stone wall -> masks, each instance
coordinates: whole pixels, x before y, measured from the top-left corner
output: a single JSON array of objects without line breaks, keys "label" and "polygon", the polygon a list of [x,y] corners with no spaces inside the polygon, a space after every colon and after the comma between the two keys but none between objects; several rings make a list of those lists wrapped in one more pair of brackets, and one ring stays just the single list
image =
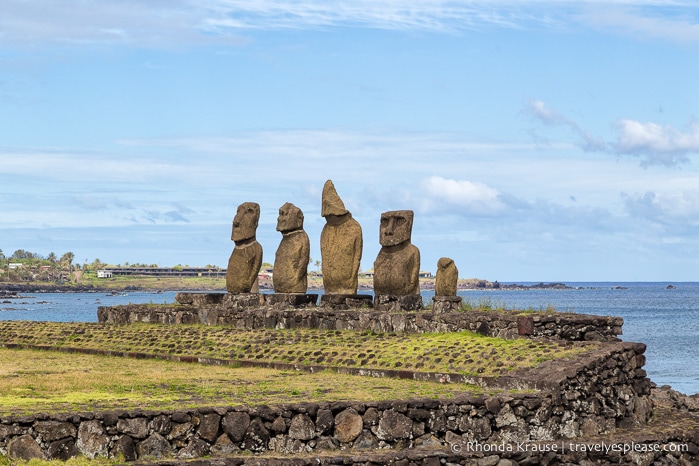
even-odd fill
[{"label": "stone wall", "polygon": [[219,304],[185,305],[180,304],[166,305],[130,305],[98,307],[98,322],[124,324],[139,322],[174,324],[185,324],[200,323],[210,325],[229,325],[241,329],[272,328],[280,329],[299,328],[315,328],[319,329],[373,331],[379,333],[408,333],[473,331],[484,335],[510,339],[521,336],[546,337],[572,341],[618,341],[617,336],[622,333],[623,318],[618,317],[598,316],[570,313],[520,313],[516,311],[472,311],[441,313],[437,314],[429,311],[405,312],[382,312],[369,309],[351,310],[333,310],[318,308],[307,308],[288,310],[273,309],[262,306],[250,308]]},{"label": "stone wall", "polygon": [[41,457],[65,459],[80,453],[89,457],[122,455],[128,460],[149,457],[168,457],[187,458],[248,452],[275,451],[281,453],[310,452],[320,450],[388,448],[398,449],[424,447],[439,449],[475,441],[492,444],[505,442],[550,441],[610,432],[616,426],[646,423],[650,414],[648,397],[650,383],[642,369],[644,345],[632,343],[612,343],[577,360],[550,364],[536,374],[522,374],[521,384],[546,386],[546,390],[493,396],[463,395],[452,400],[412,400],[377,402],[306,403],[273,407],[227,407],[194,409],[173,412],[140,410],[58,415],[12,416],[0,418],[0,452],[19,458]]}]

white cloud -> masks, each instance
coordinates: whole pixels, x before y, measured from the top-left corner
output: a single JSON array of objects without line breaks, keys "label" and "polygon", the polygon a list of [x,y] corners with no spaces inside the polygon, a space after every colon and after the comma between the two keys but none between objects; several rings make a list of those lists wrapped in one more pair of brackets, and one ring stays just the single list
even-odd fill
[{"label": "white cloud", "polygon": [[595,150],[616,154],[641,156],[641,166],[656,165],[662,165],[671,166],[689,162],[688,153],[699,153],[699,124],[695,122],[690,124],[687,131],[681,131],[670,125],[663,126],[653,122],[644,123],[630,119],[620,119],[615,126],[617,132],[616,141],[606,142],[580,127],[578,123],[547,106],[543,101],[533,100],[526,105],[526,112],[548,126],[563,126],[569,128],[579,139],[578,146],[586,151]]},{"label": "white cloud", "polygon": [[574,121],[568,118],[556,111],[546,106],[544,102],[537,100],[530,100],[527,105],[527,111],[536,118],[547,125],[554,126],[562,126],[566,127],[574,133],[578,139],[577,145],[585,151],[602,151],[606,149],[606,143],[601,139],[592,135],[591,133],[583,129]]},{"label": "white cloud", "polygon": [[501,210],[504,206],[500,199],[500,193],[495,189],[483,183],[464,180],[447,179],[437,176],[432,176],[423,181],[422,186],[424,191],[423,206],[429,210],[435,209],[441,211],[455,208],[459,210],[465,209],[471,212],[481,214],[492,214]]},{"label": "white cloud", "polygon": [[670,125],[663,126],[651,122],[643,123],[628,119],[623,119],[618,124],[618,139],[614,146],[617,152],[623,154],[641,155],[646,157],[645,163],[652,164],[673,165],[689,161],[685,154],[699,152],[699,124],[693,123],[686,132],[679,131]]},{"label": "white cloud", "polygon": [[[660,1],[656,2],[617,2],[621,7],[606,5],[586,9],[580,16],[581,20],[585,23],[600,29],[628,34],[645,38],[665,39],[680,43],[690,43],[699,41],[699,25],[696,18],[696,4],[689,2]],[[675,11],[673,16],[668,15],[668,11]]]},{"label": "white cloud", "polygon": [[[90,46],[97,44],[120,44],[143,47],[166,47],[207,43],[241,43],[240,31],[259,29],[319,29],[335,27],[352,27],[393,30],[416,30],[448,32],[489,27],[516,28],[559,28],[572,27],[580,23],[613,31],[623,30],[652,37],[662,37],[684,41],[699,41],[699,29],[686,12],[692,13],[695,4],[686,2],[653,0],[616,1],[546,0],[433,0],[394,0],[390,2],[375,0],[307,0],[302,2],[277,0],[157,0],[146,2],[135,0],[104,0],[87,2],[76,0],[4,0],[0,20],[0,44],[38,44]],[[661,7],[672,6],[677,15],[669,18]],[[639,12],[641,6],[650,12]],[[610,5],[625,7],[610,9]]]},{"label": "white cloud", "polygon": [[665,192],[647,191],[643,193],[622,194],[626,211],[633,217],[644,219],[652,223],[669,227],[676,231],[682,231],[699,227],[699,190],[684,190],[679,192]]}]

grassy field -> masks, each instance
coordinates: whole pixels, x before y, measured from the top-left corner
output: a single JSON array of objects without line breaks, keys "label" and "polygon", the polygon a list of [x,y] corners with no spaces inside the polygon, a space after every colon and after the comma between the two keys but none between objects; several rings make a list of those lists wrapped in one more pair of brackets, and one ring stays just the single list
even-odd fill
[{"label": "grassy field", "polygon": [[305,329],[240,331],[232,328],[185,325],[139,324],[124,326],[102,324],[0,321],[0,345],[13,344],[139,352],[154,355],[176,355],[227,359],[234,364],[227,366],[217,366],[58,352],[11,349],[0,349],[0,414],[144,407],[164,409],[209,405],[272,404],[306,401],[407,399],[417,397],[447,398],[459,393],[480,391],[474,386],[343,375],[333,371],[312,374],[302,371],[284,371],[236,367],[235,361],[282,362],[300,365],[323,365],[327,367],[354,367],[458,373],[486,376],[493,376],[535,366],[545,360],[570,357],[586,349],[523,339],[507,341],[463,332],[438,334],[402,335],[310,330]]},{"label": "grassy field", "polygon": [[407,399],[417,397],[446,398],[468,391],[479,391],[474,387],[463,384],[441,384],[408,380],[350,376],[331,372],[309,374],[304,372],[222,366],[211,366],[155,360],[145,360],[30,350],[16,350],[0,349],[0,414],[26,414],[42,412],[63,412],[143,408],[172,410],[206,406],[269,405],[307,401]]},{"label": "grassy field", "polygon": [[136,352],[154,355],[170,355],[218,358],[233,361],[249,361],[286,363],[298,365],[320,365],[328,367],[359,367],[369,369],[395,369],[428,372],[455,373],[474,376],[498,376],[520,369],[533,367],[546,360],[569,357],[591,348],[524,339],[506,340],[474,334],[469,332],[422,334],[377,334],[370,332],[315,330],[309,329],[280,330],[270,329],[248,330],[200,325],[171,325],[149,324],[112,325],[108,324],[0,321],[0,343]]}]

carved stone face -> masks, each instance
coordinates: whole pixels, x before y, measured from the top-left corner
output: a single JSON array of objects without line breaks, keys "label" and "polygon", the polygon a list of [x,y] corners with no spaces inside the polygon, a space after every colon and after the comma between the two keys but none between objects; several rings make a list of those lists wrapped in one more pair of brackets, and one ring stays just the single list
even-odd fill
[{"label": "carved stone face", "polygon": [[380,244],[383,246],[395,246],[410,240],[413,221],[413,211],[409,210],[403,210],[399,211],[393,211],[385,212],[381,215],[380,230]]},{"label": "carved stone face", "polygon": [[297,230],[303,227],[304,214],[301,210],[293,204],[289,203],[285,203],[281,208],[280,206],[276,230],[282,232]]},{"label": "carved stone face", "polygon": [[256,237],[255,236],[258,224],[260,213],[260,208],[259,204],[251,202],[247,202],[238,206],[237,212],[233,220],[232,235],[232,241],[240,241]]}]

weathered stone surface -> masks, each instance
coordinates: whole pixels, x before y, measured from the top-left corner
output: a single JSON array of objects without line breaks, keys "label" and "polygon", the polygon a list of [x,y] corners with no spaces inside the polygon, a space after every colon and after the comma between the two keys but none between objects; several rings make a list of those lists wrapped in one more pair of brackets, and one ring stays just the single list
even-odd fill
[{"label": "weathered stone surface", "polygon": [[229,293],[254,293],[258,291],[258,277],[263,255],[262,247],[257,241],[255,236],[259,220],[260,210],[259,204],[251,202],[246,202],[238,206],[233,222],[231,239],[235,242],[235,247],[229,259],[226,277],[227,289]]},{"label": "weathered stone surface", "polygon": [[383,414],[375,433],[380,440],[391,441],[399,439],[406,439],[410,437],[413,429],[413,421],[408,417],[400,413],[393,410],[386,410]]},{"label": "weathered stone surface", "polygon": [[458,296],[432,296],[432,311],[437,314],[445,313],[456,312],[461,308],[462,298]]},{"label": "weathered stone surface", "polygon": [[45,456],[39,445],[31,435],[26,434],[15,438],[9,442],[7,450],[10,457],[25,460],[30,460],[36,458],[41,459],[45,459]]},{"label": "weathered stone surface", "polygon": [[374,263],[374,291],[376,295],[420,295],[419,284],[420,254],[418,248],[411,244],[411,233],[413,221],[413,212],[408,210],[384,212],[381,216],[380,231],[380,242],[382,246]]},{"label": "weathered stone surface", "polygon": [[198,429],[198,433],[201,438],[207,441],[212,442],[218,438],[218,434],[220,429],[221,416],[215,413],[210,413],[202,416],[201,422]]},{"label": "weathered stone surface", "polygon": [[265,300],[265,305],[274,309],[297,309],[302,308],[315,307],[318,301],[318,294],[288,293],[277,293],[273,294],[267,294],[263,295]]},{"label": "weathered stone surface", "polygon": [[363,241],[361,226],[345,208],[344,204],[338,195],[331,180],[328,180],[324,185],[322,197],[322,209],[321,214],[326,220],[326,224],[321,232],[320,245],[322,260],[323,283],[326,294],[356,294],[358,286],[358,273],[362,255]]},{"label": "weathered stone surface", "polygon": [[75,426],[71,423],[66,422],[48,421],[39,421],[34,424],[35,431],[40,435],[44,442],[50,442],[68,437],[75,437],[77,433]]},{"label": "weathered stone surface", "polygon": [[224,293],[202,293],[182,292],[178,292],[175,296],[176,302],[181,304],[199,306],[214,305],[221,304],[225,295]]},{"label": "weathered stone surface", "polygon": [[271,436],[268,430],[264,426],[263,421],[259,418],[252,419],[243,439],[241,446],[242,449],[257,452],[265,451],[266,450]]},{"label": "weathered stone surface", "polygon": [[172,430],[172,425],[171,416],[160,415],[153,419],[149,424],[150,429],[152,432],[156,432],[162,435],[166,435]]},{"label": "weathered stone surface", "polygon": [[534,324],[532,316],[518,316],[517,319],[518,335],[532,335],[534,332]]},{"label": "weathered stone surface", "polygon": [[78,455],[79,451],[76,447],[75,442],[73,438],[66,438],[49,443],[47,451],[48,459],[67,460]]},{"label": "weathered stone surface", "polygon": [[104,457],[108,457],[108,451],[109,441],[102,423],[98,420],[83,421],[78,428],[77,447],[82,454],[87,457],[92,459],[99,456]]},{"label": "weathered stone surface", "polygon": [[316,429],[320,434],[324,434],[329,433],[334,426],[334,417],[331,410],[327,409],[320,409],[317,414],[316,419],[315,425]]},{"label": "weathered stone surface", "polygon": [[[202,306],[198,308],[179,305],[159,305],[135,304],[118,306],[100,307],[99,322],[124,324],[137,322],[172,323],[183,319],[182,314],[189,313],[194,317],[192,321],[210,325],[228,325],[241,329],[278,328],[289,328],[290,322],[297,328],[326,328],[364,331],[421,333],[471,331],[485,335],[507,339],[518,338],[517,315],[510,311],[493,311],[445,312],[435,316],[418,313],[398,313],[388,314],[383,311],[373,312],[373,295],[321,295],[320,309],[301,309],[290,311],[283,309],[266,309],[262,319],[260,309],[264,303],[265,294],[251,293],[247,294],[225,294],[221,305]],[[623,319],[618,317],[598,316],[570,313],[557,313],[550,316],[534,314],[532,318],[534,337],[556,338],[569,341],[584,341],[586,333],[594,331],[603,335],[606,342],[619,341]],[[328,313],[328,308],[338,312]]]},{"label": "weathered stone surface", "polygon": [[132,461],[136,460],[136,448],[134,440],[130,436],[126,435],[122,435],[117,440],[114,445],[113,452],[112,451],[113,456],[122,456],[125,461]]},{"label": "weathered stone surface", "polygon": [[210,450],[210,453],[215,456],[223,456],[232,454],[240,451],[239,447],[233,443],[227,434],[222,434],[216,441]]},{"label": "weathered stone surface", "polygon": [[189,444],[184,448],[178,452],[177,457],[185,459],[200,458],[209,454],[211,446],[204,440],[195,438],[191,440]]},{"label": "weathered stone surface", "polygon": [[141,439],[145,438],[148,434],[148,424],[146,418],[132,418],[120,419],[117,423],[117,430],[121,433],[123,433],[137,439]]},{"label": "weathered stone surface", "polygon": [[386,295],[380,294],[375,296],[374,303],[374,308],[379,311],[386,312],[415,311],[423,310],[424,307],[421,295],[417,294],[407,295]]},{"label": "weathered stone surface", "polygon": [[22,434],[27,433],[27,429],[19,426],[13,425],[0,425],[0,439],[5,439],[22,435]]},{"label": "weathered stone surface", "polygon": [[280,434],[286,432],[287,430],[287,426],[285,420],[280,416],[279,415],[272,423],[270,427],[271,431],[276,434]]},{"label": "weathered stone surface", "polygon": [[456,296],[458,277],[458,270],[452,258],[443,257],[438,260],[435,284],[435,296]]},{"label": "weathered stone surface", "polygon": [[[222,305],[225,309],[229,309],[235,312],[242,310],[249,309],[255,310],[264,304],[264,295],[257,293],[239,293],[237,294],[229,294],[224,296]],[[213,325],[220,324],[217,320]]]},{"label": "weathered stone surface", "polygon": [[378,440],[371,432],[364,430],[360,434],[353,443],[352,447],[357,450],[365,450],[374,449],[378,448],[379,444]]},{"label": "weathered stone surface", "polygon": [[275,293],[306,293],[307,287],[307,270],[310,257],[310,242],[307,234],[303,229],[303,212],[297,207],[290,203],[285,203],[279,210],[278,220],[276,229],[282,233],[282,239],[275,255],[273,282]]},{"label": "weathered stone surface", "polygon": [[335,416],[334,423],[335,424],[334,437],[342,443],[347,443],[356,439],[362,431],[363,425],[363,419],[354,409],[349,408],[339,413]]},{"label": "weathered stone surface", "polygon": [[155,458],[157,459],[166,457],[171,454],[171,447],[168,441],[158,433],[154,433],[137,445],[136,450],[138,458]]},{"label": "weathered stone surface", "polygon": [[337,310],[346,310],[366,307],[368,308],[373,307],[373,302],[374,300],[372,295],[352,294],[322,294],[320,301],[320,306],[323,308]]},{"label": "weathered stone surface", "polygon": [[188,436],[194,429],[194,425],[190,422],[185,422],[179,423],[177,422],[173,422],[170,429],[169,433],[168,438],[175,439],[182,439]]},{"label": "weathered stone surface", "polygon": [[309,440],[315,437],[316,433],[316,426],[307,414],[298,414],[292,418],[288,433],[289,437],[300,440]]},{"label": "weathered stone surface", "polygon": [[230,438],[234,443],[238,443],[242,442],[246,431],[250,425],[251,419],[248,413],[244,412],[230,412],[224,416],[223,423],[223,430]]}]

